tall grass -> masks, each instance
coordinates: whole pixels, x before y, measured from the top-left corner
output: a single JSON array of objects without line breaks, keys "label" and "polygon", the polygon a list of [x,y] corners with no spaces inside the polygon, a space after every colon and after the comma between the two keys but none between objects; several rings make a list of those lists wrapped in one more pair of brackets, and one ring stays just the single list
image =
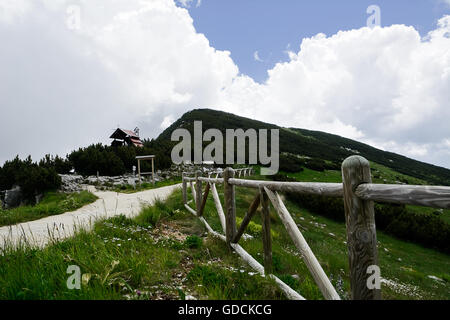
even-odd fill
[{"label": "tall grass", "polygon": [[[258,275],[220,240],[206,235],[204,227],[201,222],[183,209],[181,191],[177,190],[165,202],[157,201],[153,206],[146,208],[134,219],[121,216],[97,222],[91,232],[79,229],[74,237],[50,245],[40,250],[24,243],[17,248],[7,246],[0,250],[0,299],[183,299],[189,294],[201,299],[285,299],[273,281]],[[450,260],[448,256],[416,245],[397,240],[378,232],[380,263],[383,277],[398,284],[397,288],[383,283],[383,298],[388,299],[449,299],[450,286],[449,279]],[[349,298],[349,278],[347,248],[345,242],[345,225],[314,214],[286,200],[286,206],[301,229],[307,241],[342,298]],[[273,273],[308,299],[324,299],[278,217],[272,210],[271,217],[273,232]],[[242,241],[241,245],[259,262],[263,264],[263,250],[259,227],[261,220],[258,213],[253,220],[253,239]],[[237,215],[242,218],[256,192],[248,189],[236,188]],[[80,290],[67,289],[67,268],[71,265],[80,266],[84,281]],[[212,199],[208,199],[204,216],[215,230],[219,231],[221,227]],[[430,278],[429,274],[445,279],[440,283]],[[223,189],[218,187],[219,196],[223,199]],[[176,236],[170,234],[170,230],[177,232]]]},{"label": "tall grass", "polygon": [[17,208],[6,210],[0,210],[0,226],[11,225],[29,221],[37,220],[49,216],[56,215],[75,210],[80,208],[87,204],[94,202],[98,199],[95,195],[87,191],[82,191],[80,192],[72,193],[68,194],[59,192],[52,192],[46,193],[40,204],[33,206],[21,206]]}]

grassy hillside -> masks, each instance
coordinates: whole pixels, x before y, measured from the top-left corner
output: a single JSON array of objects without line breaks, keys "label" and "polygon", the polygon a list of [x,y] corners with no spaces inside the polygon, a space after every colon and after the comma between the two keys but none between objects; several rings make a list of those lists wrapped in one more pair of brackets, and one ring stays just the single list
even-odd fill
[{"label": "grassy hillside", "polygon": [[[181,191],[177,190],[165,203],[158,202],[153,206],[145,209],[134,220],[122,216],[98,222],[92,232],[79,231],[75,237],[38,250],[25,245],[18,249],[7,248],[0,251],[0,299],[183,299],[190,294],[198,299],[286,299],[273,282],[258,275],[220,240],[206,235],[204,225],[183,208]],[[403,242],[378,231],[378,246],[384,299],[450,299],[450,256],[417,245]],[[349,299],[349,277],[347,251],[345,240],[345,225],[317,215],[287,200],[286,205],[342,299]],[[322,299],[320,292],[278,217],[272,208],[271,212],[273,232],[273,257],[274,273],[307,299]],[[257,213],[248,231],[254,238],[240,244],[257,260],[262,263],[261,219]],[[257,190],[236,188],[237,217],[242,218]],[[84,275],[80,290],[69,290],[66,285],[68,275],[66,271],[69,265],[78,265]],[[205,208],[205,217],[214,229],[219,231],[221,226],[212,200],[210,196]],[[223,190],[219,186],[218,191],[223,202]],[[430,276],[438,277],[443,280],[433,280]]]},{"label": "grassy hillside", "polygon": [[19,223],[37,220],[54,215],[58,215],[67,212],[74,211],[99,199],[91,192],[85,191],[80,192],[69,193],[55,192],[50,192],[46,193],[41,202],[36,205],[25,205],[15,208],[6,210],[0,209],[0,226],[14,225]]},{"label": "grassy hillside", "polygon": [[[374,183],[384,183],[391,184],[402,183],[420,185],[426,184],[426,181],[396,172],[390,168],[371,162],[372,179]],[[302,182],[317,182],[338,183],[342,182],[342,176],[340,171],[334,170],[326,170],[322,172],[304,168],[303,171],[294,173],[288,172],[280,172],[280,174]],[[427,215],[438,215],[441,220],[450,225],[450,209],[438,209],[427,207],[407,205],[406,208],[409,212]]]},{"label": "grassy hillside", "polygon": [[327,160],[338,165],[347,157],[354,154],[358,154],[376,163],[392,169],[399,173],[411,176],[430,184],[450,185],[450,170],[415,160],[393,153],[383,151],[362,143],[335,135],[317,131],[293,128],[282,128],[275,125],[237,116],[233,114],[207,109],[196,109],[185,114],[162,133],[154,142],[166,145],[175,145],[169,143],[172,132],[178,128],[186,128],[193,134],[193,121],[202,121],[203,129],[216,128],[225,133],[225,129],[235,129],[240,128],[245,130],[250,128],[257,129],[280,129],[280,152]]}]

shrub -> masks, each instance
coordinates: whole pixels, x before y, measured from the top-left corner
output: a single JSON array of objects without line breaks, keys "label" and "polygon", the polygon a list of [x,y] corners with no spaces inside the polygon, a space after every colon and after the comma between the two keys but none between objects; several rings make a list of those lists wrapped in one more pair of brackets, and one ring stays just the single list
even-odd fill
[{"label": "shrub", "polygon": [[20,186],[25,199],[29,201],[34,201],[35,196],[42,193],[60,188],[61,184],[61,179],[54,168],[50,168],[43,165],[42,166],[32,162],[31,157],[29,157],[25,160],[22,160],[17,156],[14,160],[5,162],[4,166],[0,172],[0,189],[5,190],[10,189],[15,185]]},{"label": "shrub", "polygon": [[154,205],[142,208],[140,215],[136,217],[136,220],[139,224],[146,225],[156,226],[158,222],[162,219],[173,215],[173,211],[170,209],[166,203],[158,199],[154,202]]},{"label": "shrub", "polygon": [[123,161],[112,151],[112,147],[105,147],[100,144],[92,145],[86,148],[82,149],[81,148],[77,151],[72,152],[68,157],[77,172],[83,175],[96,175],[98,171],[99,174],[112,176],[121,175],[126,172]]},{"label": "shrub", "polygon": [[[262,233],[262,225],[256,223],[252,221],[250,221],[246,229],[245,228],[245,232],[253,236],[260,236]],[[242,223],[243,219],[239,217],[236,217],[237,228],[238,227],[239,228]],[[272,230],[271,229],[271,234],[273,238],[277,238],[278,237],[278,233],[276,231]]]},{"label": "shrub", "polygon": [[[375,217],[377,230],[382,230],[391,235],[404,240],[418,243],[428,247],[436,248],[444,252],[450,252],[450,225],[435,215],[415,213],[409,210],[403,205],[375,203]],[[345,222],[345,213],[343,199],[311,195],[303,195],[295,193],[288,193],[287,196],[290,200],[307,209],[337,221],[341,222]],[[278,175],[277,180],[282,179],[282,175]]]},{"label": "shrub", "polygon": [[44,167],[48,169],[54,169],[57,173],[62,174],[68,174],[72,168],[72,165],[68,159],[64,159],[58,156],[52,156],[48,154],[44,156],[44,158],[40,160],[39,165],[40,167]]},{"label": "shrub", "polygon": [[195,235],[193,235],[187,237],[184,243],[188,248],[199,248],[201,247],[203,243],[203,239]]},{"label": "shrub", "polygon": [[280,157],[279,162],[280,160],[280,166],[279,170],[282,171],[292,173],[300,172],[304,170],[303,168],[304,164],[305,164],[303,160],[293,155],[287,154],[289,155],[285,155],[281,154]]}]

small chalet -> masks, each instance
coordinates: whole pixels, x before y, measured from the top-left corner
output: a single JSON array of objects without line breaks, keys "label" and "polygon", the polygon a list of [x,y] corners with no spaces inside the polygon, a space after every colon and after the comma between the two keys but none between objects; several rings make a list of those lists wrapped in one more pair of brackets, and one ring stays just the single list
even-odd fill
[{"label": "small chalet", "polygon": [[139,137],[139,129],[135,127],[134,131],[118,128],[110,137],[110,138],[115,140],[110,144],[113,146],[120,146],[125,145],[139,147],[143,147],[143,143]]}]

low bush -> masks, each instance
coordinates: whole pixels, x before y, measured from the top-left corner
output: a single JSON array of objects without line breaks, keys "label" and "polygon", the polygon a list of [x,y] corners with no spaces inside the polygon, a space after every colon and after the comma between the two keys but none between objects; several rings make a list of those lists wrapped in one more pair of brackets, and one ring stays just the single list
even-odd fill
[{"label": "low bush", "polygon": [[59,174],[67,174],[71,171],[72,167],[72,163],[67,159],[64,159],[58,156],[52,156],[48,154],[38,162],[40,167],[44,167],[48,169],[53,169]]},{"label": "low bush", "polygon": [[[410,241],[445,252],[450,253],[450,225],[435,215],[415,213],[409,210],[403,205],[375,203],[375,217],[377,230],[382,230],[391,235],[404,240]],[[290,200],[307,209],[337,221],[341,222],[345,222],[345,215],[343,199],[339,198],[332,198],[323,196],[307,195],[302,195],[295,193],[288,193],[287,196]],[[279,175],[275,178],[279,181],[292,181],[292,178],[283,178],[283,175]]]},{"label": "low bush", "polygon": [[61,184],[61,179],[54,168],[48,167],[34,163],[30,157],[24,160],[22,160],[17,156],[14,160],[5,162],[0,172],[0,190],[6,190],[11,189],[15,184],[21,187],[24,198],[29,202],[34,202],[36,195],[60,188]]},{"label": "low bush", "polygon": [[192,235],[187,237],[184,243],[185,246],[189,248],[198,248],[202,247],[203,243],[203,239],[195,235]]},{"label": "low bush", "polygon": [[[245,228],[245,232],[253,236],[260,236],[262,233],[262,225],[259,224],[254,222],[255,221],[250,221],[246,229]],[[243,219],[239,217],[236,217],[237,228],[238,227],[239,228],[242,223]],[[278,233],[273,230],[271,230],[271,234],[273,238],[277,238],[278,237]]]},{"label": "low bush", "polygon": [[172,217],[174,214],[173,210],[164,202],[158,199],[157,199],[152,206],[148,206],[143,208],[139,216],[136,217],[136,222],[144,226],[155,226],[159,223],[161,219]]},{"label": "low bush", "polygon": [[279,170],[282,171],[291,173],[295,173],[300,172],[304,170],[303,167],[305,163],[302,159],[297,157],[298,156],[291,155],[287,155],[281,154],[280,157],[279,162],[280,160],[280,165]]}]

